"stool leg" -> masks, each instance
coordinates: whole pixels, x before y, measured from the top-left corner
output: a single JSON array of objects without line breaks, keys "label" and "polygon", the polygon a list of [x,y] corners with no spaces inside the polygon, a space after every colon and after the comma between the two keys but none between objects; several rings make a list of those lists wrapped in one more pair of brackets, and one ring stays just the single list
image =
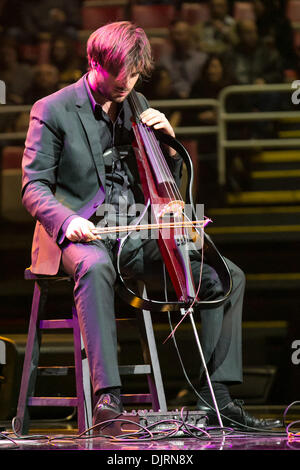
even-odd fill
[{"label": "stool leg", "polygon": [[[86,421],[85,426],[86,424],[86,429],[90,428],[92,425],[92,393],[91,388],[90,371],[87,357],[83,357],[82,360],[83,380],[83,384],[85,403]],[[82,335],[81,337],[81,348],[82,352],[85,352],[83,342]]]},{"label": "stool leg", "polygon": [[[74,346],[75,371],[76,379],[76,391],[78,403],[77,409],[78,417],[78,427],[79,433],[84,432],[90,426],[91,420],[91,395],[88,389],[89,377],[89,370],[87,369],[88,365],[85,359],[82,358],[82,339],[80,331],[76,309],[77,308],[73,307],[73,324]],[[85,374],[82,373],[84,369]]]},{"label": "stool leg", "polygon": [[24,360],[23,369],[16,416],[13,421],[15,431],[23,435],[28,433],[29,425],[29,413],[27,404],[29,396],[33,396],[34,394],[40,350],[41,338],[41,334],[38,323],[42,315],[47,298],[48,290],[48,284],[44,282],[37,282],[36,280],[34,287],[34,292],[33,296],[29,326]]},{"label": "stool leg", "polygon": [[152,402],[153,410],[156,411],[160,410],[164,412],[167,411],[167,407],[160,367],[152,323],[151,314],[149,311],[143,310],[142,312],[143,320],[139,313],[137,317],[139,329],[141,334],[140,338],[141,338],[142,349],[145,363],[151,364],[152,373],[147,375],[149,390],[152,397]]},{"label": "stool leg", "polygon": [[[163,412],[167,412],[167,405],[165,395],[160,366],[156,345],[154,334],[152,321],[150,312],[144,310],[143,315],[145,326],[146,333],[148,341],[149,352],[151,359],[152,371],[154,379],[154,384],[151,376],[152,382],[149,386],[153,395],[156,396],[156,407]],[[148,376],[148,381],[150,378]]]},{"label": "stool leg", "polygon": [[[152,402],[153,410],[156,411],[160,410],[166,413],[167,409],[167,406],[159,361],[153,327],[153,325],[150,311],[146,310],[142,310],[143,319],[143,323],[140,316],[138,318],[138,322],[141,334],[142,349],[145,363],[151,364],[151,369],[152,373],[147,375],[149,389],[152,397]],[[147,293],[145,283],[139,283],[139,289],[145,299],[147,297]]]}]

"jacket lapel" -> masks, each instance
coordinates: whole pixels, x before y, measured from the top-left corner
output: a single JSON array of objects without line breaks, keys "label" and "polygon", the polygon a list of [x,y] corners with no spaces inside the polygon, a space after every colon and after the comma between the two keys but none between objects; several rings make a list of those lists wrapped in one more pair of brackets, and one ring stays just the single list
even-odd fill
[{"label": "jacket lapel", "polygon": [[94,116],[87,92],[85,86],[83,77],[76,83],[75,88],[77,97],[76,100],[76,104],[78,112],[79,117],[84,128],[87,140],[88,140],[95,165],[99,178],[104,188],[105,188],[105,170],[104,163],[102,155],[103,154],[100,136],[101,134],[101,126],[106,125],[101,121],[96,121]]}]

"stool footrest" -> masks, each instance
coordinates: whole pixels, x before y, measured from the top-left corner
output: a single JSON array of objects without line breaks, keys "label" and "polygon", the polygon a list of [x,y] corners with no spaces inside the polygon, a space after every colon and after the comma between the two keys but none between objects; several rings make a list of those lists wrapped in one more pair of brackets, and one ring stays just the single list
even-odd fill
[{"label": "stool footrest", "polygon": [[119,371],[121,375],[131,375],[146,374],[150,374],[151,372],[151,366],[147,364],[143,365],[127,365],[119,366]]},{"label": "stool footrest", "polygon": [[57,406],[74,407],[78,406],[78,399],[74,397],[29,397],[28,400],[28,405],[31,406]]},{"label": "stool footrest", "polygon": [[40,376],[65,376],[69,375],[69,372],[75,370],[75,366],[73,365],[69,365],[67,366],[39,366],[37,369],[37,374]]},{"label": "stool footrest", "polygon": [[61,329],[67,328],[71,329],[74,325],[73,319],[59,319],[57,320],[41,320],[39,324],[41,329],[58,329],[63,328]]},{"label": "stool footrest", "polygon": [[123,403],[126,404],[137,403],[135,404],[144,403],[151,403],[152,401],[152,395],[150,394],[122,394],[121,397]]}]

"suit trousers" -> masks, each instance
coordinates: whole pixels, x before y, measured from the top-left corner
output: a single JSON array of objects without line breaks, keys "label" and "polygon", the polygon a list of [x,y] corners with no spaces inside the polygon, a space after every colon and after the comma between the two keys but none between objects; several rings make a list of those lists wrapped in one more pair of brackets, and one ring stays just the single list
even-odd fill
[{"label": "suit trousers", "polygon": [[[78,314],[80,327],[88,359],[93,389],[95,394],[101,389],[109,387],[121,387],[121,381],[118,368],[117,337],[115,315],[115,293],[114,288],[117,276],[116,265],[116,243],[107,243],[103,240],[98,240],[86,243],[73,243],[66,240],[62,245],[62,270],[74,278],[74,299]],[[231,294],[223,305],[213,309],[204,309],[199,312],[195,308],[195,314],[201,314],[201,332],[200,339],[204,355],[212,380],[230,383],[240,383],[242,379],[242,341],[241,336],[242,310],[245,282],[245,275],[232,261],[226,260],[232,276],[233,286]],[[157,270],[161,269],[160,255],[156,240],[151,240],[141,243],[133,240],[124,245],[124,269],[129,277],[146,281],[157,278]],[[204,262],[202,268],[200,291],[200,297],[206,300],[215,300],[223,296],[222,286],[216,272]],[[200,279],[201,257],[198,253],[191,252],[190,256],[193,275],[196,286]],[[199,362],[200,374],[202,368]]]}]

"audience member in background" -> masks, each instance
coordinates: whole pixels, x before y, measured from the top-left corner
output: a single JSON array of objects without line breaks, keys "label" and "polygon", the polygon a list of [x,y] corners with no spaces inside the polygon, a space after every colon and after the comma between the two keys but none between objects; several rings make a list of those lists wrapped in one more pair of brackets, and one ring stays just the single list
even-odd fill
[{"label": "audience member in background", "polygon": [[[208,134],[200,134],[198,140],[199,169],[197,198],[197,202],[203,203],[207,206],[211,206],[218,202],[218,195],[216,191],[217,171],[217,142],[216,133],[210,133]],[[192,88],[190,98],[207,99],[218,99],[219,94],[224,87],[234,84],[234,79],[221,55],[211,54],[204,65],[201,75]],[[187,117],[186,115],[185,125],[202,126],[212,126],[217,125],[218,111],[217,107],[208,106],[196,109],[192,114],[190,109]],[[233,109],[234,103],[230,102],[229,106]]]},{"label": "audience member in background", "polygon": [[59,90],[59,73],[57,69],[54,65],[48,64],[42,64],[38,65],[34,68],[34,75],[32,85],[30,89],[27,94],[27,98],[26,100],[27,104],[32,104],[36,101]]},{"label": "audience member in background", "polygon": [[77,38],[77,33],[80,28],[80,6],[81,2],[78,0],[44,0],[38,2],[34,0],[28,0],[21,5],[21,14],[25,37],[28,41],[34,41],[40,38],[40,35],[46,33],[51,35],[64,34],[73,38]]},{"label": "audience member in background", "polygon": [[282,62],[278,51],[275,47],[271,49],[264,44],[260,39],[255,21],[251,20],[242,20],[237,25],[237,29],[239,37],[239,43],[234,47],[229,55],[232,68],[234,71],[238,84],[253,84],[276,83],[281,83],[283,76],[283,71]]},{"label": "audience member in background", "polygon": [[[220,92],[224,87],[234,84],[234,78],[230,72],[224,58],[216,54],[211,54],[207,59],[203,67],[201,75],[192,88],[190,96],[193,98],[208,98],[217,99]],[[216,115],[215,111],[212,113],[200,112],[198,115],[198,121],[207,123],[216,122]]]},{"label": "audience member in background", "polygon": [[236,31],[236,21],[228,13],[228,4],[227,0],[209,0],[210,14],[210,19],[203,23],[198,23],[194,28],[198,48],[203,51],[209,53],[222,53],[232,46],[237,44],[238,38]]},{"label": "audience member in background", "polygon": [[[177,97],[172,90],[172,84],[169,72],[167,69],[162,66],[156,65],[153,71],[150,79],[145,79],[139,87],[138,90],[143,94],[150,100],[159,100],[176,99]],[[167,117],[173,128],[179,125],[181,120],[181,111],[171,108],[163,108],[162,111]]]},{"label": "audience member in background", "polygon": [[293,42],[293,29],[290,21],[285,15],[286,2],[282,0],[252,0],[255,12],[257,29],[259,37],[263,40],[264,43],[272,49],[275,48],[280,54],[284,69],[287,70],[294,69],[296,60]]},{"label": "audience member in background", "polygon": [[76,45],[75,41],[70,38],[63,36],[57,36],[52,39],[50,49],[50,55],[49,59],[51,64],[55,66],[58,70],[59,74],[59,83],[63,85],[72,83],[78,80],[82,76],[83,68],[80,63],[80,59],[76,49]]},{"label": "audience member in background", "polygon": [[27,132],[29,124],[30,118],[30,112],[22,111],[24,112],[19,113],[14,123],[14,127],[13,127],[12,131],[17,132]]},{"label": "audience member in background", "polygon": [[181,20],[177,20],[171,24],[169,33],[170,42],[165,51],[164,50],[157,64],[164,67],[169,72],[172,85],[172,93],[178,98],[188,98],[192,87],[195,81],[200,74],[207,55],[200,51],[196,50],[190,25],[186,22]]},{"label": "audience member in background", "polygon": [[[30,110],[11,114],[13,118],[11,121],[6,121],[7,123],[6,127],[4,131],[10,133],[22,133],[26,134],[27,133],[30,117]],[[9,138],[7,141],[3,140],[0,141],[2,147],[13,145],[19,145],[23,146],[25,142],[19,139]]]},{"label": "audience member in background", "polygon": [[[190,98],[208,99],[218,99],[219,94],[224,87],[234,84],[235,80],[222,56],[213,54],[208,57],[201,74],[199,78],[195,83],[191,91]],[[193,125],[215,125],[217,122],[217,115],[218,111],[216,107],[204,107],[206,108],[201,108],[194,112],[192,120],[189,124]],[[200,139],[200,147],[202,152],[211,153],[216,151],[216,140],[214,135],[210,136],[205,136],[205,139]]]},{"label": "audience member in background", "polygon": [[33,74],[32,67],[19,61],[18,48],[15,42],[6,38],[2,38],[0,46],[0,80],[4,81],[6,85],[6,100],[7,104],[23,104],[25,95],[31,84]]},{"label": "audience member in background", "polygon": [[[24,133],[25,136],[28,129],[30,113],[28,112],[22,112],[20,113],[12,113],[4,115],[0,115],[1,119],[0,120],[0,132],[15,133]],[[20,146],[22,152],[23,152],[24,140],[10,138],[6,140],[0,140],[0,158],[1,160],[4,149],[9,146]]]},{"label": "audience member in background", "polygon": [[[281,83],[283,80],[283,67],[279,52],[275,47],[271,48],[264,43],[259,36],[255,21],[251,20],[245,20],[238,22],[237,27],[240,41],[238,45],[234,47],[228,55],[227,59],[232,70],[234,71],[237,84],[244,85],[252,84],[261,85],[276,83]],[[237,103],[238,107],[237,111],[244,112],[254,112],[275,111],[280,109],[281,104],[280,102],[281,98],[280,93],[267,91],[238,95],[239,99]],[[234,126],[236,138],[245,139],[261,139],[274,138],[277,130],[276,122],[259,120],[252,122],[242,122],[238,123]],[[243,173],[246,165],[246,172],[248,175],[250,160],[251,162],[249,151],[239,151],[237,156],[231,160],[233,165],[237,170],[236,173]],[[235,177],[232,185],[235,190],[239,191],[242,188]]]},{"label": "audience member in background", "polygon": [[[255,22],[251,20],[245,20],[238,23],[237,28],[240,40],[239,44],[233,49],[228,58],[231,68],[234,72],[237,83],[242,85],[251,84],[262,84],[281,83],[283,80],[283,67],[279,52],[277,51],[275,47],[271,49],[260,40]],[[280,98],[278,93],[265,92],[267,93],[261,93],[244,95],[240,102],[240,110],[249,111],[273,111],[278,107]],[[261,123],[254,127],[266,130],[266,123]],[[263,137],[271,137],[271,135],[263,135]]]}]

